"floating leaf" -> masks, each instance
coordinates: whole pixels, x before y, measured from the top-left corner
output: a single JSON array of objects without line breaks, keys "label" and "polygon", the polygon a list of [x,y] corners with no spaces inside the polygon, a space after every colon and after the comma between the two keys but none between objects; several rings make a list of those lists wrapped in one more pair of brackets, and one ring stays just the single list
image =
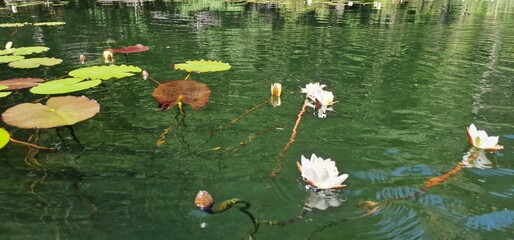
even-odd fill
[{"label": "floating leaf", "polygon": [[31,92],[35,94],[60,94],[72,92],[79,91],[91,88],[96,86],[100,84],[102,81],[97,79],[93,80],[89,80],[83,81],[86,79],[80,78],[67,78],[65,79],[55,80],[46,82],[30,89],[30,93]]},{"label": "floating leaf", "polygon": [[196,61],[186,61],[185,63],[175,64],[173,65],[175,69],[182,70],[189,72],[200,72],[198,73],[207,72],[213,72],[229,70],[231,67],[229,64],[218,61],[194,60]]},{"label": "floating leaf", "polygon": [[11,62],[9,64],[10,67],[15,68],[36,68],[42,66],[53,66],[61,63],[63,59],[42,57],[43,58],[32,58]]},{"label": "floating leaf", "polygon": [[[8,96],[8,95],[12,93],[10,92],[0,92],[0,98]],[[9,88],[8,86],[0,86],[0,90],[5,90]]]},{"label": "floating leaf", "polygon": [[74,124],[92,117],[97,114],[100,110],[99,104],[95,100],[91,100],[84,96],[79,97],[73,96],[66,96],[62,97],[55,97],[48,99],[46,105],[39,103],[25,103],[19,104],[8,109],[2,114],[2,118],[5,123],[12,126],[28,129],[37,128],[49,128],[70,125]]},{"label": "floating leaf", "polygon": [[135,53],[144,52],[149,50],[149,48],[150,47],[139,44],[132,46],[128,46],[123,48],[109,49],[114,53],[121,53],[125,54],[130,53]]},{"label": "floating leaf", "polygon": [[37,26],[52,26],[63,25],[66,23],[64,22],[48,22],[30,23],[27,22],[23,23],[6,23],[0,24],[0,27],[15,27],[32,26],[30,25]]},{"label": "floating leaf", "polygon": [[211,91],[208,86],[202,83],[191,80],[175,80],[159,84],[153,91],[152,96],[158,101],[160,110],[166,110],[172,107],[180,101],[189,105],[195,110],[197,110],[202,107],[208,102]]},{"label": "floating leaf", "polygon": [[80,78],[84,79],[87,78],[94,79],[107,80],[113,78],[121,78],[131,76],[142,71],[142,69],[138,67],[133,66],[121,65],[110,65],[108,66],[97,66],[82,68],[77,69],[70,72],[69,71],[69,75],[76,78]]},{"label": "floating leaf", "polygon": [[2,128],[0,128],[0,149],[4,147],[9,141],[10,140],[10,136],[8,132],[4,129]]},{"label": "floating leaf", "polygon": [[63,25],[66,23],[64,22],[40,22],[38,23],[33,23],[34,26],[54,26]]},{"label": "floating leaf", "polygon": [[15,56],[10,55],[6,56],[0,56],[0,64],[3,63],[9,63],[11,62],[23,60],[26,57],[22,56]]},{"label": "floating leaf", "polygon": [[36,53],[40,53],[48,51],[49,49],[48,47],[40,46],[32,46],[30,47],[26,47],[14,48],[10,50],[13,54],[14,55],[28,55]]},{"label": "floating leaf", "polygon": [[29,24],[25,22],[26,23],[6,23],[0,24],[0,27],[21,27]]},{"label": "floating leaf", "polygon": [[0,81],[0,86],[5,86],[9,89],[6,90],[12,90],[28,88],[41,84],[45,80],[38,78],[18,78],[16,79],[12,79]]}]

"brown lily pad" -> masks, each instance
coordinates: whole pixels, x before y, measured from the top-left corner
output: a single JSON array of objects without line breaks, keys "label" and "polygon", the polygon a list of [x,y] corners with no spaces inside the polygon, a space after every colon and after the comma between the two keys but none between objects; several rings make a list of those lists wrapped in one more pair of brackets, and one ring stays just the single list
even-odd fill
[{"label": "brown lily pad", "polygon": [[211,92],[207,85],[196,81],[190,80],[174,80],[159,84],[153,91],[152,96],[158,101],[160,110],[166,110],[176,105],[179,101],[189,105],[195,110],[197,110],[205,106],[209,99]]},{"label": "brown lily pad", "polygon": [[123,48],[109,49],[114,53],[120,53],[124,54],[131,53],[135,53],[144,52],[149,50],[149,48],[150,47],[139,44],[132,46],[128,46]]},{"label": "brown lily pad", "polygon": [[28,88],[38,85],[44,82],[44,80],[39,78],[15,78],[17,79],[12,79],[0,81],[0,86],[5,86],[9,87],[5,90],[14,90]]},{"label": "brown lily pad", "polygon": [[2,119],[6,124],[17,127],[26,129],[41,128],[50,128],[62,126],[72,125],[76,123],[90,118],[97,114],[100,110],[100,106],[96,101],[83,96],[79,97],[73,96],[66,96],[62,97],[57,97],[49,98],[45,105],[38,103],[25,103],[19,104],[8,109],[2,114]]}]

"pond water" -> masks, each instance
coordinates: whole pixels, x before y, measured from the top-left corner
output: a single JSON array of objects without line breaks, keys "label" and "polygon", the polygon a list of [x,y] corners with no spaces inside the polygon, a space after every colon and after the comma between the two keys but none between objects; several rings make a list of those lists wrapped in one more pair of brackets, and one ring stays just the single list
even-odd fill
[{"label": "pond water", "polygon": [[[62,58],[61,65],[28,70],[12,69],[1,63],[1,79],[25,77],[59,78],[80,67],[102,65],[101,54],[106,48],[143,44],[150,47],[149,52],[115,56],[115,63],[139,66],[160,82],[185,78],[188,73],[172,69],[171,64],[200,59],[217,60],[231,64],[232,69],[223,72],[192,74],[190,78],[208,85],[212,93],[206,106],[196,112],[187,106],[183,125],[177,125],[177,108],[161,112],[151,94],[156,84],[136,76],[106,81],[97,87],[72,94],[96,99],[101,106],[100,114],[74,125],[73,129],[84,150],[72,139],[70,129],[60,129],[65,142],[52,129],[39,131],[18,129],[0,122],[17,140],[37,139],[38,145],[59,147],[59,151],[30,151],[27,147],[12,143],[0,150],[0,239],[264,239],[512,239],[514,230],[514,78],[514,4],[508,0],[390,1],[381,1],[380,10],[370,4],[349,6],[336,1],[330,4],[320,1],[280,1],[273,3],[187,0],[175,3],[164,1],[72,1],[62,6],[37,5],[17,8],[17,14],[4,6],[0,11],[0,23],[64,21],[65,25],[36,27],[0,28],[0,43],[13,42],[15,46],[49,46],[51,51],[39,55]],[[306,189],[296,165],[302,155],[309,157],[312,153],[335,161],[341,173],[348,173],[347,189],[315,193]],[[471,148],[465,129],[472,123],[496,137],[505,148],[497,153],[486,152],[481,160],[491,162],[490,168],[464,168],[436,186],[423,188],[425,181],[451,172]],[[312,82],[324,83],[338,102],[325,119],[317,118],[309,107],[301,118],[294,141],[286,148],[305,98],[299,89]],[[195,208],[194,199],[199,190],[208,190],[217,203],[236,197],[252,203],[248,211],[259,221],[296,219],[280,226],[262,223],[255,230],[249,217],[235,207],[220,214],[207,214]],[[43,97],[22,89],[0,100],[0,112],[19,103],[35,101]],[[267,104],[251,109],[270,99],[270,84],[281,82],[284,90],[279,108]],[[159,136],[171,126],[164,145],[156,146]],[[269,174],[282,163],[281,171],[273,179]],[[84,66],[78,61],[80,53],[89,57]],[[228,123],[244,115],[235,125]],[[323,201],[331,207],[319,207]]]}]

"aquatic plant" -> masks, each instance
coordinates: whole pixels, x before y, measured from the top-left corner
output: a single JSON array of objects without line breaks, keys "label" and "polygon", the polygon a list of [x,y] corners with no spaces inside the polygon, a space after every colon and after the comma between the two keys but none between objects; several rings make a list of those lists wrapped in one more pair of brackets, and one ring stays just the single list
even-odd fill
[{"label": "aquatic plant", "polygon": [[92,79],[106,80],[127,77],[132,76],[142,71],[142,69],[138,67],[129,65],[110,65],[108,66],[98,66],[86,67],[73,70],[69,72],[69,75],[76,78],[85,79],[87,78]]},{"label": "aquatic plant", "polygon": [[141,44],[136,44],[138,45],[129,46],[121,48],[112,48],[105,50],[108,51],[109,51],[113,53],[122,53],[120,54],[136,53],[145,52],[149,50],[150,48]]},{"label": "aquatic plant", "polygon": [[37,94],[61,94],[79,91],[91,88],[99,85],[102,81],[98,79],[89,80],[82,78],[66,78],[63,79],[48,81],[30,89],[30,92]]},{"label": "aquatic plant", "polygon": [[28,58],[16,61],[10,62],[8,65],[13,68],[22,68],[26,69],[31,68],[36,68],[42,66],[53,66],[62,63],[63,59],[53,58],[43,57],[41,58]]},{"label": "aquatic plant", "polygon": [[344,174],[340,175],[334,161],[329,158],[325,159],[318,157],[313,153],[309,159],[305,158],[302,154],[301,159],[301,164],[297,161],[297,167],[300,172],[302,176],[304,181],[311,187],[315,189],[325,190],[328,189],[337,189],[346,187],[346,185],[342,184],[349,176],[348,174]]},{"label": "aquatic plant", "polygon": [[53,97],[48,99],[45,105],[38,103],[22,103],[14,106],[6,110],[2,113],[2,120],[7,124],[15,127],[27,129],[52,128],[56,127],[72,125],[76,123],[90,118],[97,114],[100,110],[100,106],[96,101],[83,96],[79,97],[73,96],[65,96],[63,97]]},{"label": "aquatic plant", "polygon": [[5,130],[6,129],[0,128],[0,149],[4,147],[9,141],[9,133]]},{"label": "aquatic plant", "polygon": [[152,96],[156,99],[159,104],[159,108],[163,111],[172,108],[176,103],[181,111],[183,111],[182,107],[182,103],[188,104],[190,106],[195,110],[197,110],[205,106],[205,105],[209,100],[209,98],[211,91],[206,84],[191,80],[175,80],[159,84],[152,93]]},{"label": "aquatic plant", "polygon": [[477,130],[476,126],[472,123],[467,129],[468,139],[471,144],[476,147],[482,149],[489,151],[497,151],[503,149],[503,146],[497,144],[500,137],[496,136],[488,136],[488,134],[483,130]]}]

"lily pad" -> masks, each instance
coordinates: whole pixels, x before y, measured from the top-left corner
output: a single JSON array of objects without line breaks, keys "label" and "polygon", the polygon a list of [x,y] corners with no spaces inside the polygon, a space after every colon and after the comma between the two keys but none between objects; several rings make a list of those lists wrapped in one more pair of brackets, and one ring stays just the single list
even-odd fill
[{"label": "lily pad", "polygon": [[106,80],[114,78],[121,78],[131,76],[142,71],[142,69],[138,67],[133,66],[121,65],[110,65],[108,66],[97,66],[81,68],[69,72],[69,75],[76,78],[80,78],[84,79],[86,78],[95,79]]},{"label": "lily pad", "polygon": [[50,128],[75,124],[76,123],[90,118],[97,114],[100,110],[100,106],[96,101],[83,96],[79,97],[73,96],[65,96],[63,97],[55,97],[49,98],[45,105],[38,103],[25,103],[19,104],[8,109],[2,114],[2,118],[5,123],[9,125],[25,129],[42,128]]},{"label": "lily pad", "polygon": [[40,22],[38,23],[33,23],[34,26],[55,26],[67,24],[64,22]]},{"label": "lily pad", "polygon": [[26,57],[22,56],[16,56],[9,55],[5,56],[0,56],[0,64],[3,63],[9,63],[11,62],[23,60]]},{"label": "lily pad", "polygon": [[202,83],[192,80],[173,80],[175,81],[170,81],[159,84],[153,91],[152,96],[158,101],[160,110],[166,110],[173,107],[175,105],[180,101],[189,105],[195,110],[197,110],[204,106],[208,102],[211,91],[208,86]]},{"label": "lily pad", "polygon": [[[0,92],[0,98],[8,96],[8,95],[12,93],[10,92]],[[9,88],[8,86],[0,86],[0,90],[5,90]]]},{"label": "lily pad", "polygon": [[132,46],[128,46],[123,48],[109,49],[114,53],[121,53],[125,54],[130,53],[135,53],[144,52],[149,50],[149,48],[150,47],[139,44]]},{"label": "lily pad", "polygon": [[218,61],[217,61],[196,60],[192,61],[186,61],[185,63],[175,64],[174,63],[173,67],[178,70],[183,70],[189,72],[196,72],[200,73],[205,72],[213,72],[229,70],[231,67],[229,64]]},{"label": "lily pad", "polygon": [[10,67],[15,68],[36,68],[42,66],[53,66],[61,63],[63,59],[42,57],[43,58],[32,58],[11,62],[9,64]]},{"label": "lily pad", "polygon": [[48,47],[40,46],[32,46],[30,47],[24,47],[14,48],[10,50],[13,54],[14,55],[28,55],[36,53],[40,53],[48,51],[49,49]]},{"label": "lily pad", "polygon": [[9,90],[14,90],[28,88],[33,87],[42,83],[45,80],[38,78],[18,78],[16,79],[12,79],[0,81],[0,86],[6,86],[8,91]]},{"label": "lily pad", "polygon": [[102,81],[97,79],[93,80],[86,80],[82,78],[68,78],[64,79],[56,80],[46,82],[30,89],[30,92],[37,94],[60,94],[79,91],[91,88],[96,86],[100,84]]},{"label": "lily pad", "polygon": [[0,24],[0,27],[21,27],[26,25],[29,23],[24,22],[26,23],[6,23]]},{"label": "lily pad", "polygon": [[10,140],[10,136],[8,132],[4,129],[2,128],[0,128],[0,149],[4,147],[9,141]]}]

